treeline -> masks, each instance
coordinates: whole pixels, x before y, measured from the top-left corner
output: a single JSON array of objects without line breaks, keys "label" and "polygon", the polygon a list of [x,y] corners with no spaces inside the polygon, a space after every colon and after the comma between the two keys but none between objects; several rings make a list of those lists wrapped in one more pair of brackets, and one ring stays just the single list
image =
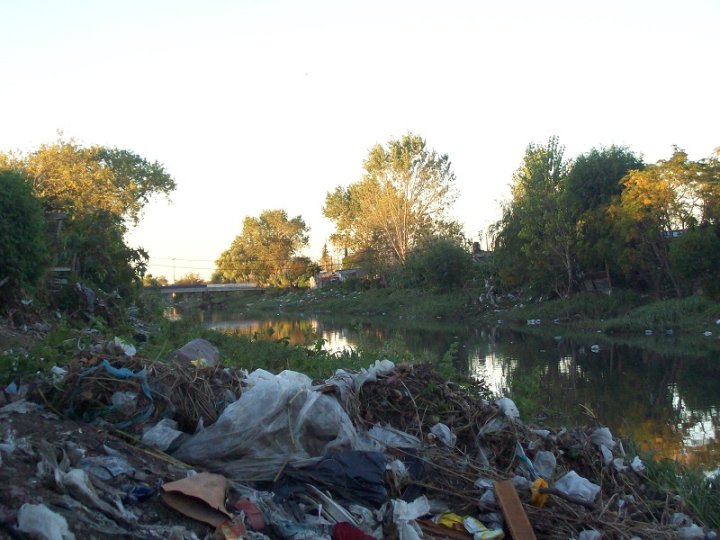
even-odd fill
[{"label": "treeline", "polygon": [[307,245],[309,230],[301,216],[289,217],[284,210],[266,210],[257,217],[245,217],[242,231],[216,261],[217,269],[212,281],[247,281],[273,286],[306,285],[311,277],[321,270],[361,267],[365,273],[381,282],[391,281],[408,286],[429,285],[439,287],[456,286],[468,278],[470,267],[468,243],[463,234],[461,225],[446,216],[457,194],[449,157],[429,148],[421,136],[410,133],[372,148],[364,162],[364,175],[346,187],[340,186],[326,196],[322,212],[337,226],[329,241],[341,256],[341,264],[334,263],[326,244],[317,262],[298,254]]},{"label": "treeline", "polygon": [[[89,287],[126,297],[140,286],[149,256],[143,249],[129,247],[123,239],[129,223],[137,223],[145,205],[153,195],[170,193],[176,187],[175,182],[160,163],[150,161],[128,150],[98,146],[84,147],[74,141],[61,138],[30,153],[0,153],[0,293],[0,302],[7,303],[16,302],[23,294],[44,292],[45,278],[50,268],[63,269],[58,275],[69,284],[80,282]],[[73,294],[66,294],[65,301],[72,301]],[[62,302],[64,290],[55,297]]]},{"label": "treeline", "polygon": [[494,227],[494,268],[500,282],[507,288],[526,287],[538,293],[567,296],[583,289],[588,277],[601,276],[612,285],[652,293],[658,297],[681,296],[702,292],[717,297],[720,289],[720,154],[698,161],[691,161],[685,152],[676,148],[671,157],[654,164],[645,164],[640,157],[627,148],[613,146],[593,150],[569,160],[564,157],[564,149],[554,136],[545,144],[532,144],[527,147],[522,164],[513,177],[511,200],[504,205],[502,218]]},{"label": "treeline", "polygon": [[[321,210],[336,226],[329,240],[340,259],[331,257],[326,243],[317,261],[301,254],[309,240],[309,229],[301,216],[289,216],[283,209],[265,210],[257,217],[245,216],[242,231],[218,258],[212,282],[249,282],[278,287],[305,286],[322,270],[357,267],[379,283],[405,287],[446,289],[493,282],[506,290],[527,289],[534,294],[568,296],[585,289],[591,279],[664,297],[703,293],[716,297],[720,295],[720,153],[694,162],[679,148],[668,159],[649,165],[627,147],[598,148],[568,160],[555,136],[545,144],[530,144],[512,180],[511,198],[502,206],[502,217],[491,229],[492,253],[478,265],[461,225],[448,215],[458,194],[449,156],[429,148],[422,137],[410,133],[372,148],[363,163],[362,177],[327,193]],[[128,246],[123,239],[128,223],[136,223],[150,197],[175,190],[175,182],[160,163],[150,162],[128,150],[98,146],[85,147],[63,138],[27,154],[0,153],[0,297],[4,302],[41,283],[49,267],[70,268],[70,281],[125,295],[145,285],[168,283],[164,277],[145,275],[148,258],[146,251]],[[190,274],[179,281],[202,282],[200,276]]]}]

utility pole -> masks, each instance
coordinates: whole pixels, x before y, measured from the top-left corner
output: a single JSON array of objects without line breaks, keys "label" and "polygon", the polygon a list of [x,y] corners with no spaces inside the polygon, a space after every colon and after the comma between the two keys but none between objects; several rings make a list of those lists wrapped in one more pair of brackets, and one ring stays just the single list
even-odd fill
[{"label": "utility pole", "polygon": [[172,258],[173,264],[173,282],[174,284],[176,280],[175,271],[175,258]]}]

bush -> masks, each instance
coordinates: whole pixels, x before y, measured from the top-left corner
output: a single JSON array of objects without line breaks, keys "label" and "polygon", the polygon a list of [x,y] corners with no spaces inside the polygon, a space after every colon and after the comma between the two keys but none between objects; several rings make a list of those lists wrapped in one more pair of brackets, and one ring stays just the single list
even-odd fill
[{"label": "bush", "polygon": [[707,294],[715,298],[720,297],[720,252],[720,238],[715,227],[706,226],[691,229],[682,236],[672,241],[670,248],[670,261],[673,269],[677,271],[681,278],[689,284],[687,292],[691,292],[694,285],[700,285]]},{"label": "bush", "polygon": [[461,287],[470,277],[472,273],[472,257],[462,246],[451,240],[440,239],[428,243],[422,248],[415,251],[407,258],[406,263],[399,273],[396,282],[400,287],[419,288],[427,288],[445,291]]},{"label": "bush", "polygon": [[74,261],[75,279],[92,288],[98,288],[106,292],[116,291],[123,299],[130,299],[142,289],[142,277],[145,273],[148,256],[145,250],[132,248],[125,243],[124,236],[126,228],[122,218],[103,211],[97,212],[72,219],[66,225],[63,241],[64,245],[63,258]]},{"label": "bush", "polygon": [[3,170],[0,174],[0,254],[0,282],[7,280],[0,290],[0,295],[5,296],[22,287],[34,285],[42,275],[48,263],[44,213],[41,203],[33,194],[29,182],[18,173]]}]

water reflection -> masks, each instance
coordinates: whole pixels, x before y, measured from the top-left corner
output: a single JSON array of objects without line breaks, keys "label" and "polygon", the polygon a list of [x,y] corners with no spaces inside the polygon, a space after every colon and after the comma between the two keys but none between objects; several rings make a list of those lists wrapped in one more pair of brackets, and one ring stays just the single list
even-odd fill
[{"label": "water reflection", "polygon": [[608,425],[617,435],[630,437],[644,449],[654,451],[656,455],[681,461],[701,463],[712,470],[720,463],[719,421],[720,395],[716,390],[720,381],[720,365],[712,358],[684,358],[621,345],[593,347],[594,343],[577,343],[558,338],[550,340],[513,332],[505,327],[440,327],[429,329],[392,327],[383,321],[340,323],[310,319],[244,320],[220,313],[204,314],[205,323],[213,328],[246,334],[259,339],[286,339],[292,344],[315,345],[320,337],[324,340],[324,348],[332,352],[350,348],[398,358],[411,356],[423,359],[440,359],[452,349],[458,371],[486,382],[492,391],[512,395],[529,421],[556,425]]}]

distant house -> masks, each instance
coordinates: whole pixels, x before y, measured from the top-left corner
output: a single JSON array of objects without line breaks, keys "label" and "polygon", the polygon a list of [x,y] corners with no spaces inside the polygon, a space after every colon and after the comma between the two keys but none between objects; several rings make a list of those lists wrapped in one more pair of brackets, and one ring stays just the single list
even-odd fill
[{"label": "distant house", "polygon": [[364,275],[364,271],[359,268],[355,268],[351,269],[339,270],[332,272],[323,271],[310,278],[310,288],[320,288],[328,285],[332,283],[345,282],[351,279],[356,279],[361,277]]},{"label": "distant house", "polygon": [[473,242],[472,249],[472,257],[474,262],[483,262],[489,260],[492,256],[492,252],[483,250],[480,247],[480,242]]},{"label": "distant house", "polygon": [[340,281],[334,272],[322,271],[315,275],[310,278],[309,283],[311,288],[321,288],[330,284],[331,283]]},{"label": "distant house", "polygon": [[357,279],[363,276],[364,272],[359,268],[348,269],[340,270],[336,271],[335,274],[340,282],[344,282],[351,279]]},{"label": "distant house", "polygon": [[678,238],[687,232],[687,229],[679,229],[677,230],[663,231],[663,236],[664,238],[669,240],[673,239]]}]

